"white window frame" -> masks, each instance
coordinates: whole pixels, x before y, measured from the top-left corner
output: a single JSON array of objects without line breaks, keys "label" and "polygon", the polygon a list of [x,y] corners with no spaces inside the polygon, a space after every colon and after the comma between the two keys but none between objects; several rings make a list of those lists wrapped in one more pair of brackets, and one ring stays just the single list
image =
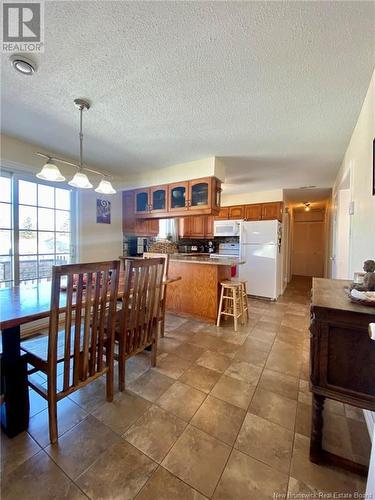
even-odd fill
[{"label": "white window frame", "polygon": [[[19,180],[45,185],[54,188],[62,188],[70,190],[70,246],[69,256],[71,264],[75,262],[77,255],[77,209],[77,191],[66,183],[57,183],[45,181],[37,178],[31,174],[20,172],[6,168],[1,168],[1,176],[7,177],[11,177],[11,206],[12,228],[12,255],[10,256],[12,260],[12,278],[13,286],[18,286],[21,282],[29,280],[20,280],[20,265],[19,242],[19,234],[20,230],[19,225]],[[39,277],[39,269],[38,274],[34,281],[38,282],[44,279]],[[50,254],[56,257],[56,248],[54,254]],[[38,248],[36,255],[39,255]]]}]

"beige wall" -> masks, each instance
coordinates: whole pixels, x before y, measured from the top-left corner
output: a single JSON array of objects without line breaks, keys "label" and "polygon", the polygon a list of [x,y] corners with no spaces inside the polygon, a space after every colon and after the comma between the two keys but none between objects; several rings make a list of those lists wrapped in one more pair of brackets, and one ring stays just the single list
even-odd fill
[{"label": "beige wall", "polygon": [[350,182],[351,200],[354,204],[354,213],[351,217],[349,256],[349,276],[353,276],[353,272],[361,270],[365,259],[375,259],[375,198],[372,194],[372,171],[373,159],[372,146],[375,135],[375,72],[374,72],[363,106],[335,182],[333,193],[333,201],[340,185],[350,169]]},{"label": "beige wall", "polygon": [[279,189],[267,191],[251,192],[247,193],[229,194],[225,194],[225,185],[224,187],[224,191],[222,194],[222,206],[238,205],[243,204],[262,203],[278,201],[283,201],[283,190]]},{"label": "beige wall", "polygon": [[[91,188],[90,190],[77,190],[78,195],[77,206],[78,216],[77,227],[77,238],[78,242],[77,259],[82,262],[112,259],[117,258],[122,252],[122,216],[121,193],[105,197],[94,192]],[[43,158],[33,156],[34,151],[46,152],[43,148],[2,134],[1,139],[1,165],[10,170],[34,174],[40,170],[43,163]],[[111,224],[96,224],[96,198],[103,198],[111,201]],[[74,175],[74,169],[64,165],[62,169],[66,176]],[[73,161],[70,157],[62,157],[68,160]],[[99,179],[95,179],[97,183]]]}]

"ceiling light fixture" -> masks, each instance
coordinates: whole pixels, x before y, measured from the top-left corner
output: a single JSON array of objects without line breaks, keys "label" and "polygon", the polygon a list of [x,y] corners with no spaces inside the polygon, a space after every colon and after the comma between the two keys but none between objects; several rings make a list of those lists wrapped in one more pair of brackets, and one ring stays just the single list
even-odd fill
[{"label": "ceiling light fixture", "polygon": [[42,168],[40,172],[35,175],[39,178],[39,179],[56,182],[61,182],[65,181],[65,178],[61,173],[58,167],[53,163],[51,158],[48,158],[47,162],[45,164]]},{"label": "ceiling light fixture", "polygon": [[30,59],[22,55],[13,55],[10,57],[10,61],[14,69],[20,73],[24,75],[31,75],[35,73],[36,71],[36,64]]},{"label": "ceiling light fixture", "polygon": [[311,203],[309,202],[303,202],[303,203],[305,207],[305,209],[303,210],[307,211],[305,212],[310,211],[310,207]]},{"label": "ceiling light fixture", "polygon": [[51,162],[56,161],[61,162],[74,167],[78,169],[78,171],[68,183],[71,186],[82,189],[89,189],[93,187],[84,170],[103,177],[95,191],[102,194],[115,194],[116,192],[111,183],[108,179],[110,175],[83,166],[83,111],[90,108],[89,102],[83,99],[75,99],[74,103],[80,112],[80,128],[79,132],[80,146],[80,159],[78,165],[74,163],[55,157],[38,152],[35,154],[48,159],[40,172],[35,175],[39,178],[50,181],[61,182],[65,180],[57,166]]}]

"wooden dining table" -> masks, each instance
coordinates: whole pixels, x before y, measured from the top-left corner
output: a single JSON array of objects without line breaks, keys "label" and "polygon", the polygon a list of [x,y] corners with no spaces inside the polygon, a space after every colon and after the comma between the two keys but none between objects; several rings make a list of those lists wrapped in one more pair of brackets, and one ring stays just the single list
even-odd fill
[{"label": "wooden dining table", "polygon": [[[1,369],[2,385],[4,397],[1,407],[1,425],[8,436],[13,437],[27,429],[29,421],[29,397],[27,379],[27,365],[25,355],[21,355],[21,326],[34,321],[49,317],[50,313],[51,289],[51,282],[32,285],[22,285],[8,288],[0,289],[0,327],[2,334],[2,350]],[[64,312],[66,301],[66,292],[62,290],[60,296],[61,312]],[[172,277],[163,281],[164,286],[177,281],[182,277]],[[119,299],[122,295],[122,287],[119,286]]]}]

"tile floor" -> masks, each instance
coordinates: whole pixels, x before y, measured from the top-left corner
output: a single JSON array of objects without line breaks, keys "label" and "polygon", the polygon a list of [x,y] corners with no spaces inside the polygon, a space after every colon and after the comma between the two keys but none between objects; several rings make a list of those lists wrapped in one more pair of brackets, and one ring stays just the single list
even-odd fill
[{"label": "tile floor", "polygon": [[[49,445],[46,403],[31,390],[31,417],[29,431],[12,440],[2,436],[2,499],[132,499],[142,500],[177,499],[271,499],[275,493],[301,495],[322,492],[365,492],[365,479],[341,470],[312,464],[308,459],[311,406],[311,395],[308,388],[308,367],[309,279],[295,278],[277,304],[250,299],[250,321],[235,334],[229,321],[221,328],[173,316],[167,317],[165,338],[160,341],[157,368],[150,369],[148,353],[141,354],[127,362],[127,392],[117,395],[113,404],[105,401],[104,379],[99,380],[60,402],[58,419],[60,437],[57,445]],[[367,464],[371,445],[361,411],[329,400],[326,409],[325,448]]]}]

